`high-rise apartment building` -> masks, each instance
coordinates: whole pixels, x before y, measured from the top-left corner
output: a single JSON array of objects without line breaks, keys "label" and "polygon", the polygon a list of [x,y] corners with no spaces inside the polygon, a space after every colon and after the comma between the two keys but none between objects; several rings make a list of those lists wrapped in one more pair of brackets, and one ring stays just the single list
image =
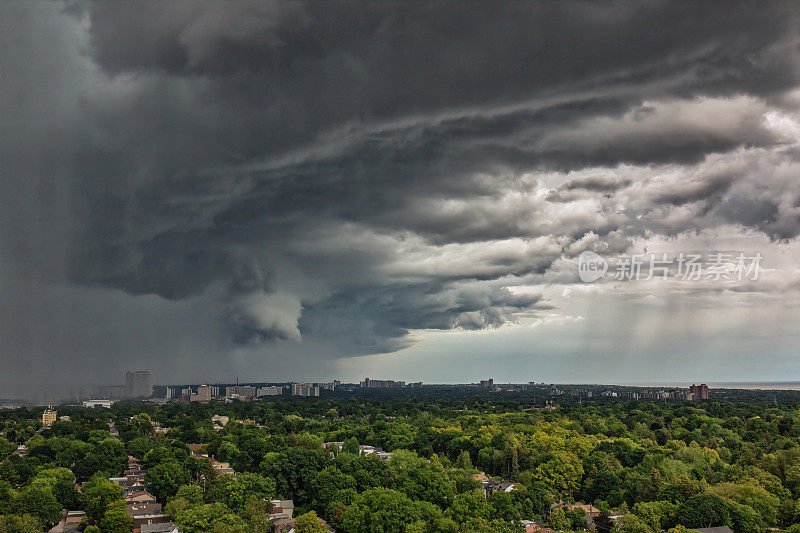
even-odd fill
[{"label": "high-rise apartment building", "polygon": [[359,384],[363,388],[402,388],[405,386],[405,382],[401,381],[385,380],[374,380],[366,378]]},{"label": "high-rise apartment building", "polygon": [[213,396],[212,393],[212,387],[206,384],[198,386],[196,400],[194,398],[193,401],[207,402],[211,400]]},{"label": "high-rise apartment building", "polygon": [[292,385],[292,395],[297,396],[319,396],[319,387],[311,384],[305,383],[296,383]]},{"label": "high-rise apartment building", "polygon": [[692,400],[705,400],[710,398],[709,389],[705,383],[700,385],[692,385],[689,390],[692,396]]},{"label": "high-rise apartment building", "polygon": [[234,396],[238,396],[246,398],[253,398],[257,396],[257,388],[252,386],[242,385],[237,385],[235,386],[227,386],[225,389],[225,396],[228,397]]},{"label": "high-rise apartment building", "polygon": [[57,419],[57,411],[53,410],[48,407],[48,408],[44,410],[42,417],[42,422],[45,426],[53,424]]},{"label": "high-rise apartment building", "polygon": [[152,388],[150,382],[150,375],[148,371],[130,371],[126,373],[126,384],[125,389],[127,397],[138,398],[146,398],[152,396]]},{"label": "high-rise apartment building", "polygon": [[238,389],[239,389],[238,394],[246,398],[252,398],[256,397],[257,393],[257,388],[253,386],[249,386],[239,386]]}]

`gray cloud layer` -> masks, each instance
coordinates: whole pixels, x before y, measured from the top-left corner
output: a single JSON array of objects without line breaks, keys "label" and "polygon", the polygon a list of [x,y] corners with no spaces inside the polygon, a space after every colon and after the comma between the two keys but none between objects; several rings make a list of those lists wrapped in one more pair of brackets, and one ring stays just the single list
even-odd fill
[{"label": "gray cloud layer", "polygon": [[[155,307],[183,306],[169,335],[186,339],[198,355],[182,355],[181,362],[226,365],[237,346],[281,361],[287,350],[308,354],[305,365],[325,358],[389,352],[408,346],[412,330],[494,328],[550,307],[540,295],[522,296],[508,288],[545,279],[562,256],[602,241],[622,251],[636,238],[729,226],[762,232],[775,241],[793,239],[800,233],[796,88],[800,85],[798,6],[787,3],[620,3],[616,4],[186,3],[4,4],[2,7],[2,197],[2,278],[11,283],[107,291],[111,298],[162,298]],[[101,350],[77,341],[88,327],[27,300],[38,296],[14,290],[3,300],[3,364],[13,370],[19,358],[47,367],[51,360],[100,362],[120,349],[112,342]],[[59,341],[36,340],[47,320],[59,321]],[[114,369],[147,360],[135,354]],[[167,342],[164,357],[178,356]]]}]

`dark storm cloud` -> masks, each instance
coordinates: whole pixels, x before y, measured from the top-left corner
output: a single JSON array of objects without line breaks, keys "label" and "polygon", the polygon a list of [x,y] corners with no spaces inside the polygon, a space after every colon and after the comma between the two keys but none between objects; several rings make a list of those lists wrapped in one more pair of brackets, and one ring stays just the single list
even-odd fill
[{"label": "dark storm cloud", "polygon": [[[745,92],[768,96],[795,85],[797,74],[791,49],[796,7],[785,4],[762,6],[739,4],[722,15],[717,5],[688,6],[665,3],[605,6],[534,4],[477,5],[473,4],[294,4],[256,5],[115,3],[90,5],[92,48],[98,64],[113,74],[135,73],[194,83],[194,91],[180,93],[179,117],[160,103],[176,104],[166,85],[156,85],[151,98],[139,98],[145,120],[151,108],[171,139],[180,143],[188,132],[193,140],[207,132],[214,140],[202,150],[174,150],[190,162],[206,149],[225,160],[271,154],[317,137],[320,132],[344,123],[428,113],[468,106],[518,102],[536,96],[611,87],[646,87],[633,99],[668,94],[691,96],[698,93],[729,95]],[[566,165],[569,156],[555,152],[550,157]],[[618,101],[609,110],[620,110]]]},{"label": "dark storm cloud", "polygon": [[584,178],[578,178],[568,182],[563,185],[563,189],[569,191],[576,190],[583,190],[601,192],[613,192],[631,185],[632,181],[629,179],[618,179],[602,176],[591,176]]},{"label": "dark storm cloud", "polygon": [[721,175],[687,180],[674,190],[660,191],[654,195],[653,200],[657,203],[666,203],[674,205],[679,205],[717,198],[729,190],[733,183],[734,176],[726,175]]},{"label": "dark storm cloud", "polygon": [[[413,107],[425,101],[440,107],[511,93],[516,99],[545,85],[619,77],[656,78],[689,70],[697,83],[736,90],[728,84],[735,78],[748,88],[769,79],[762,91],[774,90],[793,79],[785,72],[776,77],[781,60],[771,48],[796,27],[791,19],[797,8],[784,4],[757,6],[740,3],[723,12],[713,2],[692,6],[654,2],[634,5],[528,4],[507,5],[445,4],[418,5],[398,3],[364,4],[241,4],[237,5],[176,3],[169,5],[129,3],[91,5],[92,38],[98,62],[111,72],[150,70],[177,74],[217,76],[266,73],[278,87],[290,84],[320,92],[320,87],[346,86],[356,78],[356,92],[345,101],[350,104],[364,93],[371,97],[365,104],[390,102]],[[336,76],[330,76],[337,68],[350,65]],[[380,87],[393,90],[359,92]]]},{"label": "dark storm cloud", "polygon": [[669,235],[724,223],[741,224],[780,239],[798,235],[796,185],[782,174],[760,189],[752,176],[793,156],[782,150],[792,142],[764,114],[793,109],[787,92],[799,85],[797,5],[785,3],[565,3],[160,3],[119,2],[61,5],[3,5],[4,73],[3,119],[4,197],[18,199],[3,215],[1,274],[10,278],[127,293],[133,298],[163,297],[172,306],[187,302],[212,309],[221,346],[278,346],[327,343],[336,356],[386,352],[407,346],[413,330],[494,328],[546,307],[540,296],[516,296],[507,287],[543,277],[566,250],[588,249],[600,239],[621,250],[631,238],[656,232]]},{"label": "dark storm cloud", "polygon": [[[544,309],[540,295],[516,295],[503,288],[482,286],[465,282],[456,284],[426,283],[407,288],[378,288],[374,290],[342,293],[320,305],[312,305],[304,310],[300,328],[319,338],[335,339],[340,345],[341,354],[363,354],[393,351],[407,345],[406,335],[412,330],[461,328],[469,330],[497,327],[514,320],[516,315],[537,305]],[[362,326],[353,331],[353,323]]]}]

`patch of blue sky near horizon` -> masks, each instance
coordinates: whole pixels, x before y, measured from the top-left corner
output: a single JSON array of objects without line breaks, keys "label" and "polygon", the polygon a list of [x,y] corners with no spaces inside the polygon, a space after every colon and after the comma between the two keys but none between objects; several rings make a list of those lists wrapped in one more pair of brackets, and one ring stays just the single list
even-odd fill
[{"label": "patch of blue sky near horizon", "polygon": [[[552,320],[534,327],[524,324],[504,326],[494,331],[415,332],[419,342],[399,352],[338,360],[335,374],[340,380],[357,382],[366,377],[435,383],[467,383],[491,377],[497,382],[525,383],[529,381],[560,383],[617,383],[679,381],[741,381],[743,374],[750,380],[800,379],[800,368],[795,351],[800,335],[785,328],[770,327],[786,318],[766,307],[737,313],[733,320],[719,317],[719,311],[692,315],[706,324],[724,322],[725,327],[712,338],[700,326],[690,331],[683,329],[677,338],[674,328],[653,334],[668,318],[664,312],[653,308],[636,308],[625,302],[621,307],[604,310],[606,319],[592,324],[584,319]],[[741,333],[741,323],[766,328],[762,338]],[[610,326],[618,326],[621,321],[630,323],[631,334],[620,335]],[[577,307],[598,307],[593,302],[584,302]],[[775,336],[765,342],[771,328]],[[693,320],[685,317],[680,320],[689,324]],[[759,315],[752,321],[754,312]]]},{"label": "patch of blue sky near horizon", "polygon": [[364,377],[421,380],[444,383],[472,382],[491,376],[498,382],[618,383],[680,381],[741,381],[743,375],[753,380],[800,379],[800,363],[795,356],[800,334],[795,326],[800,320],[800,242],[776,244],[758,232],[733,231],[729,228],[718,228],[669,239],[659,236],[634,243],[629,253],[667,253],[669,258],[686,251],[724,250],[763,255],[759,280],[662,280],[616,281],[611,268],[602,281],[591,283],[574,282],[576,265],[566,259],[549,274],[553,282],[510,287],[513,293],[542,294],[552,308],[518,316],[518,322],[493,329],[477,331],[415,331],[413,345],[394,354],[383,354],[344,359],[338,362],[338,374],[343,380],[358,381]]}]

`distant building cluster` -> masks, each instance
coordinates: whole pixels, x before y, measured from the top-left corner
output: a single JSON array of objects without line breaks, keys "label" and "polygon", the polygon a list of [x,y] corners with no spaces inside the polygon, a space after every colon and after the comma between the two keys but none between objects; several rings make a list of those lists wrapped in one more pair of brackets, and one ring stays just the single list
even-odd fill
[{"label": "distant building cluster", "polygon": [[709,389],[705,383],[700,385],[692,385],[689,390],[692,396],[691,400],[705,400],[710,398]]},{"label": "distant building cluster", "polygon": [[294,396],[319,396],[320,387],[312,384],[306,383],[294,383],[291,387],[291,394]]},{"label": "distant building cluster", "polygon": [[[547,396],[568,396],[577,397],[579,403],[596,397],[632,400],[656,400],[697,401],[710,399],[710,390],[706,384],[692,385],[688,388],[657,389],[653,387],[607,386],[587,385],[582,388],[567,388],[563,390],[556,386],[532,381],[521,384],[508,383],[504,384],[495,383],[492,377],[465,386],[486,389],[492,392],[509,393],[528,391],[538,391]],[[158,387],[160,397],[147,400],[156,403],[175,401],[206,403],[216,401],[248,401],[269,396],[281,396],[286,389],[291,396],[318,397],[321,391],[336,391],[342,385],[340,381],[314,383],[298,382],[283,384],[254,384],[212,385],[208,384]],[[113,403],[122,399],[145,399],[154,396],[149,371],[127,371],[125,385],[94,388],[94,395],[83,401],[85,407],[110,407]],[[423,382],[407,383],[403,381],[370,379],[366,378],[358,384],[344,384],[344,390],[351,391],[356,388],[367,389],[389,389],[422,388]],[[52,424],[55,415],[48,414],[46,420],[44,414],[42,420],[44,425]]]},{"label": "distant building cluster", "polygon": [[78,399],[91,401],[98,400],[113,400],[150,398],[153,393],[149,371],[130,371],[126,372],[125,381],[125,385],[106,385],[102,386],[92,385],[83,385],[77,395]]},{"label": "distant building cluster", "polygon": [[359,384],[363,388],[404,388],[406,385],[404,381],[382,380],[374,380],[366,378]]},{"label": "distant building cluster", "polygon": [[577,397],[579,402],[593,398],[596,394],[602,397],[635,400],[659,400],[696,401],[710,399],[710,392],[707,384],[693,385],[687,389],[683,388],[661,389],[650,388],[634,389],[630,387],[603,387],[604,390],[593,390],[578,388],[563,390],[553,384],[549,385],[549,391],[546,384],[531,381],[526,384],[495,384],[494,380],[490,378],[470,386],[488,389],[493,392],[520,392],[526,390],[540,390],[544,389],[544,393],[550,396],[568,396]]},{"label": "distant building cluster", "polygon": [[636,400],[658,400],[697,401],[710,399],[709,387],[705,384],[693,385],[687,390],[678,388],[666,390],[664,389],[656,390],[648,389],[636,391],[612,391],[608,390],[603,392],[603,396],[612,397],[617,397]]},{"label": "distant building cluster", "polygon": [[607,397],[616,397],[635,400],[645,399],[650,400],[691,400],[691,394],[684,389],[673,389],[671,390],[653,390],[631,391],[603,391],[602,396]]},{"label": "distant building cluster", "polygon": [[224,386],[202,384],[195,387],[191,386],[181,387],[167,386],[165,392],[164,398],[167,400],[197,402],[225,401],[228,402],[236,400],[246,401],[265,396],[277,396],[283,394],[283,387],[267,385],[259,387],[251,385],[234,385]]}]

